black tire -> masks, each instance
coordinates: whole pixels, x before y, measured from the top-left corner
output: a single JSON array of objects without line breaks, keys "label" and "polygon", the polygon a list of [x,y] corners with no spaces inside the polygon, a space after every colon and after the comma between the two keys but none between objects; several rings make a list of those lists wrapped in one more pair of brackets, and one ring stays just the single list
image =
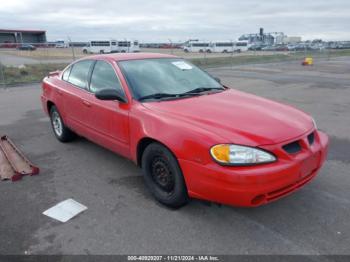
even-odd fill
[{"label": "black tire", "polygon": [[70,129],[66,127],[61,116],[58,111],[55,105],[50,108],[50,115],[51,123],[54,134],[59,141],[64,143],[72,141],[76,136]]},{"label": "black tire", "polygon": [[100,50],[100,54],[104,54],[104,50]]},{"label": "black tire", "polygon": [[189,200],[187,189],[182,173],[176,158],[167,148],[158,143],[151,143],[145,150],[142,156],[142,172],[147,186],[156,200],[165,205],[172,208],[178,208],[186,204]]},{"label": "black tire", "polygon": [[83,51],[84,54],[87,54],[88,52],[85,48]]}]

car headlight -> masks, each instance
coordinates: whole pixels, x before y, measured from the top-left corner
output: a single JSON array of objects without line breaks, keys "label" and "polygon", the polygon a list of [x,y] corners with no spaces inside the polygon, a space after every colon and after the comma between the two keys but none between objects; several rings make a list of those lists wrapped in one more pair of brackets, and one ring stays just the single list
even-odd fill
[{"label": "car headlight", "polygon": [[219,163],[225,165],[253,165],[257,164],[270,163],[276,161],[276,157],[272,154],[260,149],[245,146],[230,144],[220,144],[213,146],[210,150],[211,156]]}]

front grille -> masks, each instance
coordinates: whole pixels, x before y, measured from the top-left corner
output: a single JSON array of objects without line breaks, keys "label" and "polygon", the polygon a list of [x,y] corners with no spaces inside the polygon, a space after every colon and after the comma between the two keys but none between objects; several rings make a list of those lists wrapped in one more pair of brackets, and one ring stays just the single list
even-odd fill
[{"label": "front grille", "polygon": [[301,147],[299,143],[299,141],[294,141],[294,142],[287,144],[282,147],[286,152],[290,154],[294,154],[299,152],[301,151]]},{"label": "front grille", "polygon": [[307,136],[307,138],[310,146],[311,145],[314,143],[315,137],[314,132],[310,134]]}]

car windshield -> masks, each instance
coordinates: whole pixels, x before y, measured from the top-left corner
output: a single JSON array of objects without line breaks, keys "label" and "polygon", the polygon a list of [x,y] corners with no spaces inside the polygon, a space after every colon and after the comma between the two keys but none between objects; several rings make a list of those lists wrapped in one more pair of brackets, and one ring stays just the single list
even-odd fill
[{"label": "car windshield", "polygon": [[142,101],[151,99],[155,100],[168,99],[168,98],[175,99],[193,95],[198,95],[205,92],[219,90],[224,90],[224,87],[217,81],[209,75],[197,67],[181,59],[174,59],[163,58],[159,59],[152,59],[134,60],[122,61],[118,63],[129,84],[135,99]]}]

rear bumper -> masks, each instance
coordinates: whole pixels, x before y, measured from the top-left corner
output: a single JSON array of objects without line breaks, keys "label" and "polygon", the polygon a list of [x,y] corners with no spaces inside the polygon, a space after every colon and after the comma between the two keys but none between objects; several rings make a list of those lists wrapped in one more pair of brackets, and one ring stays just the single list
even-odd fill
[{"label": "rear bumper", "polygon": [[[213,162],[205,165],[187,160],[179,160],[185,179],[189,194],[192,197],[230,205],[252,207],[262,205],[276,200],[292,193],[311,181],[317,174],[324,162],[328,151],[328,136],[317,130],[315,143],[297,155],[286,158],[278,158],[277,162],[269,164],[247,167],[237,167],[221,166]],[[272,150],[268,145],[266,149]]]}]

